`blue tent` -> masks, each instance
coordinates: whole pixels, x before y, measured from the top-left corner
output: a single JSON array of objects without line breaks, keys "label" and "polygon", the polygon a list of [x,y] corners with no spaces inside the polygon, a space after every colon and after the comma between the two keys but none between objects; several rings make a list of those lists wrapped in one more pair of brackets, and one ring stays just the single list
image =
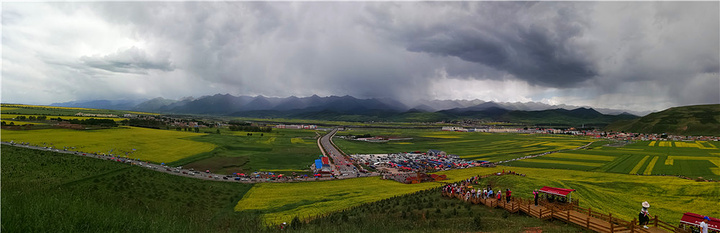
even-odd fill
[{"label": "blue tent", "polygon": [[316,159],[315,161],[315,165],[316,169],[321,169],[323,165],[322,162],[322,160],[320,159]]}]

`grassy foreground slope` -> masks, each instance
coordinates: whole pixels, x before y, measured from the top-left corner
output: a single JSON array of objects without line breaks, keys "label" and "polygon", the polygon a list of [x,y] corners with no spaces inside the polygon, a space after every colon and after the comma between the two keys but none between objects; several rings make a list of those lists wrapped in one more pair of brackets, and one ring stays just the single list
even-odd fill
[{"label": "grassy foreground slope", "polygon": [[653,113],[634,120],[624,121],[618,121],[607,126],[607,130],[621,131],[639,133],[668,133],[678,135],[720,135],[720,104],[702,105],[675,107],[659,112]]},{"label": "grassy foreground slope", "polygon": [[[252,185],[199,180],[160,173],[124,164],[64,154],[13,147],[2,145],[2,209],[3,217],[0,222],[0,230],[7,232],[279,232],[276,227],[267,228],[253,211],[235,212],[233,208],[237,202]],[[523,216],[506,214],[502,211],[490,211],[479,206],[466,206],[455,200],[443,199],[433,190],[360,206],[315,219],[309,223],[303,223],[291,232],[451,232],[480,230],[496,232],[516,232],[525,227],[540,227],[546,232],[575,232],[576,228],[560,223],[551,223]]]},{"label": "grassy foreground slope", "polygon": [[276,224],[289,221],[296,216],[302,219],[308,219],[312,217],[353,207],[363,204],[377,201],[399,195],[407,194],[439,186],[439,183],[424,183],[413,185],[406,185],[393,181],[383,180],[378,177],[369,177],[351,179],[315,182],[285,183],[264,183],[256,184],[235,206],[236,211],[256,210],[263,214],[263,218],[267,223]]},{"label": "grassy foreground slope", "polygon": [[129,165],[107,161],[45,151],[40,151],[2,145],[2,186],[2,213],[1,228],[3,232],[210,232],[233,231],[250,232],[257,231],[261,226],[260,221],[252,215],[238,213],[233,211],[233,206],[252,185],[209,181],[186,178],[157,172]]},{"label": "grassy foreground slope", "polygon": [[213,150],[216,146],[210,143],[193,141],[188,138],[199,135],[194,133],[178,131],[152,129],[133,127],[117,127],[119,128],[93,130],[50,129],[28,130],[2,130],[2,141],[28,142],[32,144],[52,146],[59,149],[66,147],[75,147],[75,151],[106,153],[160,163],[174,161],[197,154]]}]

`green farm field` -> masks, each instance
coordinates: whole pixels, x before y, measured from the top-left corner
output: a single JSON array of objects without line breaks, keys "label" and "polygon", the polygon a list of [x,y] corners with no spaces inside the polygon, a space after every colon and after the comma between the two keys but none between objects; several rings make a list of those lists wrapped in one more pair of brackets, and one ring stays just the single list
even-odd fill
[{"label": "green farm field", "polygon": [[[580,199],[580,206],[613,215],[628,220],[636,217],[640,202],[647,201],[653,204],[651,213],[659,215],[663,221],[676,224],[684,212],[692,212],[714,216],[720,215],[718,208],[707,208],[720,202],[720,183],[697,182],[674,177],[652,176],[639,176],[635,175],[553,169],[513,167],[500,166],[495,168],[474,168],[445,171],[437,174],[446,174],[449,179],[443,182],[456,182],[473,176],[493,173],[509,169],[526,175],[526,177],[516,176],[491,177],[485,180],[497,188],[513,190],[514,195],[529,198],[533,189],[549,186],[577,189],[572,197]],[[271,224],[290,220],[296,216],[302,219],[315,215],[321,215],[342,210],[346,208],[376,201],[392,196],[405,194],[442,185],[442,183],[426,183],[406,185],[377,178],[361,178],[357,179],[302,183],[278,183],[256,184],[238,203],[235,209],[239,211],[255,210],[263,214],[263,220]]]},{"label": "green farm field", "polygon": [[217,146],[211,143],[190,140],[199,135],[194,133],[170,130],[161,130],[133,127],[119,127],[110,129],[86,130],[56,129],[21,130],[2,130],[2,141],[27,142],[31,144],[43,146],[53,146],[59,149],[66,147],[75,147],[75,151],[105,153],[159,163],[175,161],[201,153],[212,151]]},{"label": "green farm field", "polygon": [[701,177],[715,180],[720,179],[720,143],[705,141],[640,141],[620,147],[600,146],[594,146],[589,149],[557,153],[535,158],[507,163],[511,166],[552,168],[629,174],[652,175],[680,175],[694,178]]},{"label": "green farm field", "polygon": [[430,149],[444,150],[449,154],[458,155],[462,158],[473,160],[484,160],[496,162],[551,151],[576,148],[587,144],[593,140],[588,138],[559,135],[540,135],[489,133],[458,132],[418,129],[354,129],[338,132],[337,136],[346,135],[358,135],[369,134],[375,136],[410,137],[414,139],[408,140],[379,143],[340,139],[336,137],[333,142],[344,151],[349,154],[380,153],[395,153],[407,151],[420,151],[425,152]]},{"label": "green farm field", "polygon": [[581,207],[589,207],[596,211],[609,213],[627,220],[636,218],[640,208],[640,203],[644,201],[651,203],[650,214],[659,215],[660,219],[674,225],[678,224],[683,213],[690,212],[713,216],[720,216],[720,208],[715,208],[720,201],[720,183],[714,182],[701,182],[665,176],[644,176],[599,172],[592,172],[555,169],[510,167],[501,166],[493,169],[474,168],[443,172],[454,179],[470,176],[476,173],[485,174],[487,170],[510,170],[527,175],[526,177],[516,176],[508,176],[492,177],[483,181],[503,190],[507,188],[513,190],[513,195],[526,198],[532,197],[532,190],[547,186],[576,189],[572,198],[579,198]]},{"label": "green farm field", "polygon": [[10,104],[2,104],[0,107],[0,112],[4,114],[35,115],[69,116],[73,116],[79,112],[93,114],[112,114],[116,115],[131,114],[154,115],[160,115],[155,113],[116,110],[100,109],[78,108],[64,107],[46,106],[32,105]]},{"label": "green farm field", "polygon": [[369,177],[352,179],[312,182],[288,183],[263,183],[257,184],[236,204],[235,211],[247,211],[251,210],[258,211],[263,214],[263,218],[267,223],[276,224],[289,221],[296,216],[302,219],[308,219],[318,215],[330,213],[403,194],[407,194],[439,186],[439,183],[424,183],[413,185],[402,184],[394,181],[383,180],[378,177]]},{"label": "green farm field", "polygon": [[223,131],[219,134],[208,134],[192,138],[192,140],[217,145],[214,150],[202,153],[177,161],[171,164],[202,170],[208,169],[215,172],[225,174],[240,172],[270,171],[288,174],[292,172],[307,173],[310,165],[321,153],[316,143],[316,131],[308,130],[274,129],[271,133],[263,133],[253,132],[251,137],[247,135],[251,132],[231,131]]},{"label": "green farm field", "polygon": [[47,151],[41,151],[2,145],[2,215],[1,228],[3,232],[229,232],[256,232],[262,229],[261,220],[253,215],[233,211],[233,207],[252,186],[248,184],[217,182],[186,178],[153,171],[131,165]]},{"label": "green farm field", "polygon": [[[238,202],[253,185],[249,184],[220,182],[200,180],[160,173],[129,165],[59,153],[26,149],[3,145],[2,168],[2,218],[0,229],[9,232],[238,232],[278,232],[278,227],[265,225],[260,213],[276,211],[272,208],[256,210],[235,211]],[[576,232],[578,228],[559,222],[549,222],[521,215],[508,214],[503,211],[487,211],[487,207],[466,205],[454,199],[441,198],[437,190],[426,190],[412,194],[348,208],[344,211],[314,218],[311,222],[298,224],[297,232],[460,232],[481,230],[492,232],[517,232],[526,227],[536,227],[548,232]],[[288,221],[292,229],[296,226],[292,221]],[[344,195],[335,193],[331,198]]]}]

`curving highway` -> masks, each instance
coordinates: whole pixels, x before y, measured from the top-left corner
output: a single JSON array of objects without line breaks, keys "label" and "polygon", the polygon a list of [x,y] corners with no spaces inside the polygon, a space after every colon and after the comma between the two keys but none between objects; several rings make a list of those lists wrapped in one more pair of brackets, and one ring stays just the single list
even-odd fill
[{"label": "curving highway", "polygon": [[359,172],[357,168],[342,151],[339,150],[332,142],[332,138],[336,133],[340,129],[336,128],[319,139],[321,148],[327,156],[331,158],[330,164],[334,175],[341,177],[354,177],[359,176]]}]

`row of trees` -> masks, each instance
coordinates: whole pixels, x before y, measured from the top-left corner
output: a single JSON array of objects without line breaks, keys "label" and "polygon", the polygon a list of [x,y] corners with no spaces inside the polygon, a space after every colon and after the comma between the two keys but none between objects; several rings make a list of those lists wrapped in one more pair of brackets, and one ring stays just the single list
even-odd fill
[{"label": "row of trees", "polygon": [[33,121],[37,120],[39,121],[46,120],[47,118],[47,116],[18,116],[14,119],[21,120],[26,120]]},{"label": "row of trees", "polygon": [[166,123],[162,121],[151,119],[143,119],[134,118],[130,119],[121,121],[122,124],[131,126],[148,128],[159,129],[166,127]]},{"label": "row of trees", "polygon": [[237,131],[256,132],[263,132],[268,133],[272,131],[272,129],[271,127],[267,127],[249,126],[244,126],[230,125],[229,128],[232,131]]},{"label": "row of trees", "polygon": [[78,119],[63,119],[59,117],[57,118],[51,118],[51,120],[62,121],[66,121],[72,124],[89,125],[93,126],[108,127],[117,127],[118,125],[114,120],[110,119],[99,119],[91,118],[82,120]]},{"label": "row of trees", "polygon": [[254,126],[250,123],[246,122],[235,121],[231,121],[227,123],[230,125],[229,128],[232,131],[236,131],[257,132],[264,132],[268,133],[272,131],[272,127],[264,127]]}]

